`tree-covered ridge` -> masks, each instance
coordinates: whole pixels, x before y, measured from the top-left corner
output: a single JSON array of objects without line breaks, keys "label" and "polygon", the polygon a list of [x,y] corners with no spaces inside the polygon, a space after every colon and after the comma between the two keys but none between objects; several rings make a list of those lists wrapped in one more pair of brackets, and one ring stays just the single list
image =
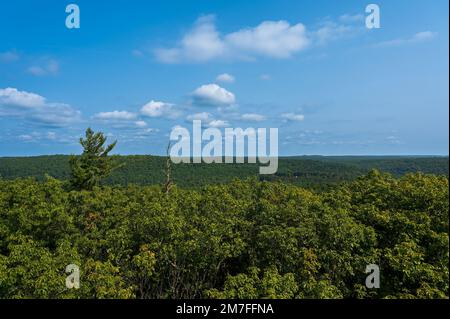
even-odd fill
[{"label": "tree-covered ridge", "polygon": [[[449,168],[449,157],[364,157],[358,156],[346,157],[301,156],[303,157],[285,157],[279,159],[279,170],[275,176],[260,176],[267,180],[279,180],[315,190],[327,189],[346,181],[351,181],[375,168],[381,171],[390,173],[397,177],[409,173],[420,172],[448,176]],[[242,179],[259,176],[257,164],[178,164],[172,166],[174,182],[181,187],[197,187],[204,185],[226,183],[236,178]],[[24,177],[34,177],[43,182],[46,175],[63,180],[70,178],[69,156],[61,155],[52,156],[0,158],[0,177],[7,179],[12,179]],[[165,158],[156,156],[135,155],[133,156],[117,156],[117,162],[123,165],[103,181],[105,185],[126,185],[130,184],[147,185],[164,184]]]},{"label": "tree-covered ridge", "polygon": [[[167,194],[158,186],[96,187],[91,191],[68,191],[66,183],[50,178],[41,183],[31,179],[0,181],[0,298],[7,298],[224,298],[448,298],[449,224],[448,177],[409,173],[400,179],[374,171],[351,182],[321,193],[315,193],[291,184],[279,182],[262,182],[255,179],[237,180],[221,185],[211,185],[198,189],[186,189],[175,186]],[[79,265],[81,272],[81,287],[78,291],[65,289],[65,266],[72,263]],[[379,265],[381,274],[381,289],[366,289],[365,284],[365,266],[372,263]]]}]

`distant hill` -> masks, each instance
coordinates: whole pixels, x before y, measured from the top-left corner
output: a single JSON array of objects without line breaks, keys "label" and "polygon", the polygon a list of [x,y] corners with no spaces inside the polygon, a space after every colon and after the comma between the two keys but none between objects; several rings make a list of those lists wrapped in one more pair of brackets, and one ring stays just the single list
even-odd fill
[{"label": "distant hill", "polygon": [[[324,189],[343,182],[352,180],[374,168],[398,176],[411,172],[419,172],[449,176],[449,156],[441,157],[403,156],[300,156],[296,157],[283,157],[279,159],[279,168],[276,175],[258,175],[259,164],[182,164],[172,165],[174,182],[183,187],[199,187],[210,184],[226,183],[235,178],[241,179],[254,176],[264,180],[281,180],[312,189]],[[44,179],[46,174],[62,180],[69,178],[69,155],[54,155],[50,156],[22,157],[0,157],[0,177],[4,179],[12,179],[26,177],[33,177],[39,180]],[[113,173],[104,183],[111,185],[123,185],[132,184],[147,185],[160,184],[164,182],[165,157],[142,155],[134,155],[132,156],[118,156],[118,161],[125,163],[123,167]]]}]

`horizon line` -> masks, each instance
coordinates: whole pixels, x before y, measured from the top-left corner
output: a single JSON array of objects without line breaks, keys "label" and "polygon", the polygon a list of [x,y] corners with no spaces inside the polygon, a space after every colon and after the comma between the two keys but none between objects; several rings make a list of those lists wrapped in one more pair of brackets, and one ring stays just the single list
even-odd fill
[{"label": "horizon line", "polygon": [[[335,155],[330,154],[326,155],[320,154],[299,154],[297,155],[280,155],[275,157],[282,158],[305,157],[449,157],[449,154],[391,154],[339,154]],[[68,154],[56,153],[54,154],[49,154],[27,155],[0,155],[0,158],[28,158],[35,157],[58,156],[78,156],[82,154]],[[167,155],[147,154],[112,154],[109,156],[118,156],[122,157],[133,156],[142,156],[163,157],[167,157]],[[232,158],[236,158],[236,156],[222,156],[222,158]],[[188,158],[197,158],[202,156],[191,156]],[[242,158],[247,158],[250,156],[245,156]],[[265,157],[271,158],[271,156],[267,156]],[[179,157],[181,158],[181,156],[176,156]]]}]

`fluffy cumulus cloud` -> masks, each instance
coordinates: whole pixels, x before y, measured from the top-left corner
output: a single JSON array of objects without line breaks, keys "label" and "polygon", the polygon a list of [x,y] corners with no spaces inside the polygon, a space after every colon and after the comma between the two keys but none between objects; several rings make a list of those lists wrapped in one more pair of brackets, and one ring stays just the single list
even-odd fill
[{"label": "fluffy cumulus cloud", "polygon": [[197,20],[193,27],[180,41],[179,46],[172,48],[160,48],[155,51],[156,56],[161,62],[170,63],[178,62],[182,60],[199,61],[205,61],[224,55],[226,48],[214,24],[214,16],[202,16]]},{"label": "fluffy cumulus cloud", "polygon": [[198,19],[191,30],[187,32],[175,47],[169,48],[160,48],[154,51],[158,60],[165,63],[190,62],[203,62],[215,59],[247,59],[251,60],[258,57],[287,58],[307,48],[310,42],[308,38],[305,26],[300,23],[292,25],[288,22],[283,20],[277,21],[265,21],[254,27],[241,29],[237,31],[222,35],[217,31],[214,16],[209,15]]},{"label": "fluffy cumulus cloud", "polygon": [[6,88],[4,89],[0,89],[0,116],[5,117],[14,117],[29,120],[41,124],[49,126],[64,126],[79,121],[81,118],[81,113],[67,104],[61,103],[50,103],[43,96],[33,93],[25,91],[21,91],[15,88]]},{"label": "fluffy cumulus cloud", "polygon": [[180,113],[179,111],[175,109],[174,104],[158,101],[151,100],[151,101],[147,103],[143,106],[142,107],[140,111],[142,115],[149,117],[161,117],[173,119],[179,117]]},{"label": "fluffy cumulus cloud", "polygon": [[233,33],[229,34],[225,37],[225,41],[232,50],[241,54],[258,55],[279,58],[287,58],[304,49],[309,45],[309,39],[307,38],[305,26],[300,23],[292,26],[287,21],[265,21],[253,28],[243,29]]},{"label": "fluffy cumulus cloud", "polygon": [[227,73],[222,73],[224,74],[221,74],[216,77],[216,81],[218,82],[229,83],[233,83],[235,80],[234,76],[231,75]]},{"label": "fluffy cumulus cloud", "polygon": [[216,84],[207,84],[201,86],[192,92],[191,96],[193,104],[203,106],[227,106],[231,105],[235,103],[235,95],[232,93]]},{"label": "fluffy cumulus cloud", "polygon": [[15,88],[7,88],[3,89],[0,89],[0,106],[10,106],[26,108],[35,108],[44,106],[46,103],[46,99],[43,97],[37,94],[24,91],[20,91]]},{"label": "fluffy cumulus cloud", "polygon": [[289,113],[285,113],[281,115],[281,118],[285,120],[286,121],[303,121],[305,117],[304,116],[303,114]]},{"label": "fluffy cumulus cloud", "polygon": [[236,60],[251,61],[261,57],[266,58],[284,59],[291,57],[313,45],[323,45],[333,40],[356,35],[364,31],[364,14],[343,14],[334,21],[328,18],[309,30],[301,23],[292,24],[285,20],[271,21],[263,21],[256,26],[243,28],[233,32],[222,34],[216,29],[215,17],[211,15],[200,17],[189,31],[187,31],[174,47],[159,48],[154,51],[157,59],[164,63],[173,63],[190,62],[197,63],[220,59],[225,60]]}]

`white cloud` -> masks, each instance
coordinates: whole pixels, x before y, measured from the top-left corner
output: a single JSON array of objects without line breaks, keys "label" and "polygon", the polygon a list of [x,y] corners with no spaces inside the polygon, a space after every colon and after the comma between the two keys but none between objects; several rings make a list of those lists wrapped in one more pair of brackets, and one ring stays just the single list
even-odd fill
[{"label": "white cloud", "polygon": [[59,65],[58,61],[54,60],[49,60],[43,65],[36,65],[29,67],[27,71],[31,74],[35,76],[56,75],[59,71]]},{"label": "white cloud", "polygon": [[230,126],[228,122],[229,121],[221,120],[213,120],[208,123],[207,122],[207,126],[217,128],[225,127],[229,127]]},{"label": "white cloud", "polygon": [[109,112],[103,112],[95,114],[92,118],[95,120],[99,120],[103,124],[107,124],[111,128],[123,130],[132,130],[146,128],[147,124],[143,119],[138,118],[138,114],[132,112],[124,111],[113,111]]},{"label": "white cloud", "polygon": [[18,135],[17,138],[22,141],[27,142],[51,141],[54,142],[73,143],[77,141],[79,137],[75,136],[73,136],[61,133],[57,133],[52,131],[42,132],[35,131],[24,134]]},{"label": "white cloud", "polygon": [[336,40],[345,36],[351,35],[355,31],[354,27],[349,25],[341,24],[331,21],[327,21],[322,24],[322,26],[313,33],[314,38],[316,43],[320,45],[323,45],[333,40]]},{"label": "white cloud", "polygon": [[426,31],[422,31],[424,32],[419,32],[408,38],[400,38],[386,41],[380,42],[374,45],[376,47],[383,47],[398,46],[408,44],[420,43],[432,40],[433,39],[437,36],[437,32]]},{"label": "white cloud", "polygon": [[396,136],[392,135],[390,137],[389,135],[386,139],[389,145],[390,144],[402,144],[401,140]]},{"label": "white cloud", "polygon": [[314,30],[310,33],[310,37],[313,43],[317,45],[323,45],[327,44],[332,41],[338,40],[344,38],[354,37],[355,36],[361,34],[367,30],[364,23],[365,18],[365,14],[344,14],[340,16],[336,21],[327,17],[322,20]]},{"label": "white cloud", "polygon": [[181,60],[187,60],[197,62],[206,61],[223,55],[225,51],[225,45],[221,39],[219,34],[216,29],[214,22],[214,16],[208,15],[199,18],[194,25],[194,26],[182,39],[178,47],[166,49],[157,49],[155,53],[157,57],[161,62],[170,63],[178,62]]},{"label": "white cloud", "polygon": [[32,135],[26,134],[22,134],[24,135],[19,135],[18,138],[23,141],[30,141],[34,140],[34,137]]},{"label": "white cloud", "polygon": [[31,133],[19,135],[18,138],[19,140],[27,142],[33,142],[44,139],[46,136],[46,134],[45,133],[37,132],[31,132]]},{"label": "white cloud", "polygon": [[210,113],[204,112],[199,112],[201,113],[196,113],[188,116],[187,115],[186,120],[191,121],[196,120],[207,121],[211,120],[212,115]]},{"label": "white cloud", "polygon": [[234,76],[231,75],[227,73],[222,73],[224,74],[221,74],[216,77],[216,81],[220,82],[229,83],[233,83],[235,80]]},{"label": "white cloud", "polygon": [[2,105],[19,106],[17,107],[33,108],[40,107],[44,106],[46,102],[45,98],[37,94],[32,93],[24,91],[20,91],[15,88],[7,88],[3,89],[0,89],[0,106]]},{"label": "white cloud", "polygon": [[230,46],[232,51],[236,51],[245,54],[253,54],[277,58],[287,58],[304,49],[310,44],[306,34],[306,30],[303,24],[300,23],[292,26],[287,22],[282,20],[280,21],[265,21],[256,27],[245,29],[229,34],[225,38],[225,42]]},{"label": "white cloud", "polygon": [[140,120],[133,123],[138,127],[142,127],[140,128],[145,127],[147,126],[147,123],[144,121]]},{"label": "white cloud", "polygon": [[170,103],[168,103],[157,101],[151,100],[151,101],[144,105],[141,109],[141,114],[145,116],[152,117],[160,117],[175,118],[179,116],[180,112],[174,109],[174,105]]},{"label": "white cloud", "polygon": [[357,23],[362,22],[365,20],[365,16],[362,14],[353,14],[355,15],[349,14],[344,14],[339,17],[339,21],[343,22],[344,23]]},{"label": "white cloud", "polygon": [[287,58],[298,52],[304,50],[310,44],[304,24],[299,23],[291,26],[287,21],[264,21],[255,27],[242,29],[222,36],[216,29],[214,16],[209,15],[198,19],[191,30],[187,32],[176,47],[170,48],[160,48],[155,51],[156,58],[160,61],[165,63],[190,62],[204,62],[219,58],[238,59],[253,59],[259,56],[277,58]]},{"label": "white cloud", "polygon": [[425,41],[430,40],[436,37],[437,35],[437,33],[429,31],[425,31],[423,32],[419,32],[414,35],[412,39],[412,41],[417,42]]},{"label": "white cloud", "polygon": [[197,60],[206,60],[222,55],[225,49],[225,45],[220,38],[219,34],[216,30],[214,22],[214,16],[209,15],[209,16],[200,17],[197,21],[194,29],[185,36],[182,41],[182,45],[185,51],[187,58]]},{"label": "white cloud", "polygon": [[40,123],[48,126],[59,127],[65,126],[81,120],[81,112],[72,108],[70,105],[59,103],[52,103],[46,105],[42,108],[38,109],[35,113],[30,115],[31,119]]},{"label": "white cloud", "polygon": [[260,79],[266,81],[271,79],[270,75],[266,74],[262,74],[260,77]]},{"label": "white cloud", "polygon": [[64,126],[79,121],[81,118],[81,113],[77,110],[73,109],[70,105],[62,103],[48,103],[45,98],[37,94],[24,91],[20,91],[15,88],[7,88],[5,89],[0,89],[0,116],[16,117],[25,119],[49,126]]},{"label": "white cloud", "polygon": [[174,130],[186,129],[182,126],[177,124],[177,125],[172,126],[171,130],[173,131]]},{"label": "white cloud", "polygon": [[134,113],[133,113],[126,111],[113,111],[111,112],[101,112],[94,115],[95,120],[96,119],[103,120],[132,120],[136,118],[138,116]]},{"label": "white cloud", "polygon": [[188,116],[187,115],[186,120],[190,122],[191,121],[198,120],[202,121],[202,126],[207,127],[214,127],[216,128],[227,127],[229,126],[229,122],[225,120],[214,119],[213,115],[211,113],[205,112],[199,112],[201,113],[196,113]]},{"label": "white cloud", "polygon": [[231,105],[235,103],[235,95],[232,93],[221,87],[216,84],[207,84],[201,86],[194,91],[191,95],[193,100],[193,104],[197,105],[214,106],[227,106]]},{"label": "white cloud", "polygon": [[267,118],[265,116],[258,114],[250,113],[246,113],[248,114],[243,114],[241,117],[242,120],[250,121],[261,122],[259,121],[263,121]]},{"label": "white cloud", "polygon": [[153,136],[157,132],[159,132],[159,130],[154,128],[142,128],[138,130],[131,132],[133,133],[125,138],[130,141],[142,140],[146,140]]},{"label": "white cloud", "polygon": [[287,121],[303,121],[304,119],[304,115],[300,114],[292,113],[285,113],[281,115],[281,118]]}]

